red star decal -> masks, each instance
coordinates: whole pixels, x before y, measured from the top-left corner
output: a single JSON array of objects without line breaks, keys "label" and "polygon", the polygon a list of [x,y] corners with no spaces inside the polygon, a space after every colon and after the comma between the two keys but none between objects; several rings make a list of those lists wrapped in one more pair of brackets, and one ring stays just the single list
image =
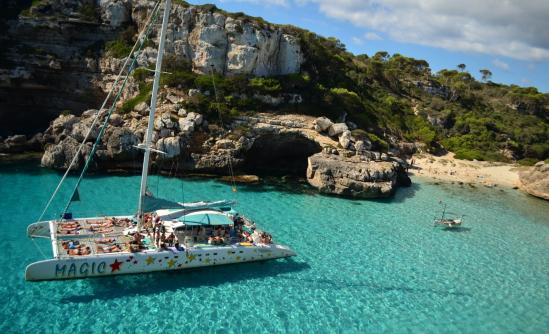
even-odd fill
[{"label": "red star decal", "polygon": [[123,263],[124,262],[118,262],[116,258],[115,260],[111,265],[110,263],[111,271],[111,272],[120,271],[120,268]]}]

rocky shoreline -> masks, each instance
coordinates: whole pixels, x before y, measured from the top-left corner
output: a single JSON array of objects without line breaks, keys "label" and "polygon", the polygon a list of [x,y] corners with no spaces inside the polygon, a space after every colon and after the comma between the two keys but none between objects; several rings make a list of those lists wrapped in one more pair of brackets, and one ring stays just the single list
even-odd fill
[{"label": "rocky shoreline", "polygon": [[[258,174],[269,175],[273,171],[281,171],[285,174],[306,177],[308,183],[322,193],[357,198],[373,198],[390,196],[397,187],[410,185],[405,162],[396,157],[369,150],[371,143],[354,139],[346,123],[333,123],[325,117],[317,118],[301,115],[277,115],[264,113],[236,117],[224,128],[207,122],[202,115],[192,112],[188,113],[167,99],[163,99],[154,125],[153,146],[166,154],[152,154],[152,170],[163,172],[228,175],[230,162],[236,174]],[[0,147],[0,152],[13,153],[45,149],[40,162],[42,166],[55,169],[64,169],[68,167],[96,114],[97,110],[88,110],[80,116],[61,115],[51,123],[46,131],[27,140],[24,136],[10,137]],[[96,171],[119,170],[135,171],[140,169],[142,152],[135,147],[143,140],[147,119],[142,106],[138,105],[135,111],[122,115],[114,114],[98,148],[90,169]],[[81,168],[98,134],[98,130],[93,132],[77,159],[77,165]]]}]

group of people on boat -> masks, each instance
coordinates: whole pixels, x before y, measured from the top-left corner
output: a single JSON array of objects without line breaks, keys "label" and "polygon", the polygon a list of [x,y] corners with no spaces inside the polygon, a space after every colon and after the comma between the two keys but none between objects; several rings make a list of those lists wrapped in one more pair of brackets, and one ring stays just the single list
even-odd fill
[{"label": "group of people on boat", "polygon": [[89,246],[86,246],[82,244],[77,240],[68,240],[62,242],[62,248],[66,250],[68,255],[78,256],[91,254],[91,250]]},{"label": "group of people on boat", "polygon": [[57,232],[60,234],[67,234],[65,235],[74,234],[78,234],[81,228],[80,223],[76,221],[70,221],[72,222],[67,222],[59,223],[57,227]]},{"label": "group of people on boat", "polygon": [[92,220],[94,221],[85,220],[84,222],[74,221],[67,221],[58,223],[57,228],[57,233],[67,235],[76,234],[84,234],[88,233],[93,234],[101,234],[114,232],[114,228],[117,227],[124,228],[133,226],[132,220],[125,218],[119,219],[115,217],[106,217],[101,220]]}]

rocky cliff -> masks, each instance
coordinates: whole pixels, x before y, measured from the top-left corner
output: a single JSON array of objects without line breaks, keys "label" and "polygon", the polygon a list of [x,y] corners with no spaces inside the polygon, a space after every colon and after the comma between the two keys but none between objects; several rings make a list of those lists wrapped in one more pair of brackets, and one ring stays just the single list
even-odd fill
[{"label": "rocky cliff", "polygon": [[[44,0],[8,24],[7,40],[10,46],[4,54],[8,61],[2,72],[2,92],[7,107],[24,106],[26,114],[9,112],[1,115],[6,120],[4,131],[18,131],[16,114],[20,116],[22,133],[33,134],[40,125],[31,126],[29,118],[40,124],[46,119],[53,118],[45,131],[30,136],[16,135],[0,141],[0,152],[14,153],[32,150],[45,150],[41,162],[44,167],[65,169],[76,155],[79,168],[88,156],[99,133],[99,127],[93,128],[83,150],[78,153],[78,149],[97,114],[102,120],[107,112],[82,107],[90,101],[94,102],[111,88],[124,59],[127,41],[143,28],[155,2],[142,0],[104,0],[97,2],[85,0]],[[351,132],[357,124],[343,121],[336,123],[325,117],[232,110],[228,124],[220,124],[209,106],[205,115],[199,112],[204,104],[208,106],[212,94],[210,90],[168,84],[161,87],[156,118],[154,122],[153,145],[160,153],[154,153],[151,160],[153,170],[177,174],[185,172],[226,174],[231,167],[238,173],[293,175],[306,177],[309,183],[323,193],[363,198],[389,196],[397,186],[409,184],[402,160],[372,150],[372,144],[367,138],[354,138]],[[305,60],[297,37],[276,26],[238,14],[225,13],[207,6],[193,6],[177,1],[171,11],[166,44],[166,57],[188,76],[190,72],[205,74],[213,70],[221,77],[244,78],[248,90],[244,92],[224,91],[224,101],[253,101],[261,105],[274,107],[283,104],[294,109],[303,102],[302,96],[290,90],[281,91],[279,82],[264,78],[254,81],[253,77],[285,75],[298,72]],[[140,170],[143,153],[135,147],[142,142],[146,130],[148,110],[146,86],[151,84],[151,77],[133,75],[98,146],[91,166],[91,170]],[[144,68],[155,64],[158,22],[148,43],[137,59],[138,66]],[[75,110],[52,118],[60,107]],[[22,44],[28,51],[28,57],[20,57]],[[30,112],[48,117],[29,117]],[[194,81],[205,78],[192,73]],[[71,100],[81,103],[72,105]],[[27,105],[17,99],[28,101]]]},{"label": "rocky cliff", "polygon": [[[114,52],[107,52],[105,46],[107,42],[135,36],[136,32],[142,29],[156,1],[136,0],[43,0],[7,22],[7,31],[0,40],[3,46],[0,59],[0,136],[19,134],[31,135],[46,128],[48,123],[64,109],[76,114],[98,104],[122,62],[115,57],[124,57]],[[196,73],[209,73],[212,66],[217,73],[228,75],[243,74],[267,76],[294,73],[299,71],[304,59],[297,37],[284,33],[279,27],[250,20],[245,16],[230,16],[206,6],[192,6],[180,1],[175,1],[172,7],[166,45],[166,53],[175,61],[188,62]],[[147,66],[155,62],[156,53],[153,42],[140,57],[140,66]],[[157,40],[158,23],[152,37],[153,41]]]}]

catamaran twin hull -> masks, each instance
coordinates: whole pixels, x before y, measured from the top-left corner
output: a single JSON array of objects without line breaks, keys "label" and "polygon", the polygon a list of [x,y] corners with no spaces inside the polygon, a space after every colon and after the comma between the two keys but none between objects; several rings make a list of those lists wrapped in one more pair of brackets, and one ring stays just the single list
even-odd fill
[{"label": "catamaran twin hull", "polygon": [[[114,253],[70,256],[66,255],[61,256],[57,254],[60,241],[52,237],[52,244],[54,248],[54,258],[33,263],[27,266],[25,273],[25,279],[29,281],[72,279],[127,274],[132,274],[193,268],[284,258],[296,255],[291,249],[283,245],[273,244],[236,243],[231,245],[194,247],[176,249],[176,248],[144,250],[139,252],[120,252]],[[28,232],[37,237],[39,231],[42,236],[46,236],[46,226],[54,227],[56,222],[40,222],[29,226]]]}]

